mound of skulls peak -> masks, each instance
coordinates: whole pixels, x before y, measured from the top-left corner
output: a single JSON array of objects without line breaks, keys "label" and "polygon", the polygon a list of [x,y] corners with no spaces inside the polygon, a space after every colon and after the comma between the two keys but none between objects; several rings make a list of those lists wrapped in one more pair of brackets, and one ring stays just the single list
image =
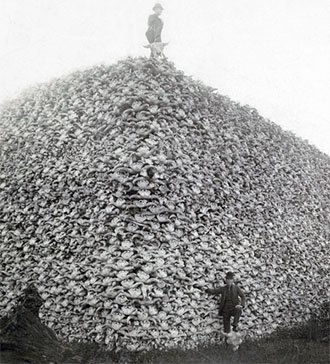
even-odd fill
[{"label": "mound of skulls peak", "polygon": [[206,294],[205,289],[223,284],[226,271],[233,271],[248,300],[240,321],[240,329],[249,337],[258,337],[272,332],[281,326],[292,325],[305,320],[329,298],[329,280],[330,158],[299,138],[260,116],[254,108],[241,105],[180,71],[169,61],[158,62],[144,58],[128,58],[110,66],[101,65],[34,87],[2,106],[0,113],[0,263],[1,269],[0,316],[11,310],[12,300],[33,282],[45,303],[40,309],[40,318],[62,339],[94,341],[109,348],[125,348],[129,350],[144,350],[175,347],[192,348],[202,343],[214,343],[220,340],[221,321],[218,315],[218,298]]}]

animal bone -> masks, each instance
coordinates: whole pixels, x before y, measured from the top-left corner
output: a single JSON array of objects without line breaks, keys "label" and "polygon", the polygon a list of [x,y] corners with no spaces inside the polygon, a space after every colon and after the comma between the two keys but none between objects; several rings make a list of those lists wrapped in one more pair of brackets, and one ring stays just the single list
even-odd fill
[{"label": "animal bone", "polygon": [[220,333],[221,336],[227,338],[227,343],[232,346],[232,349],[233,351],[237,351],[239,347],[243,340],[242,339],[242,334],[238,333],[239,332],[231,331],[230,333],[226,333],[222,331]]},{"label": "animal bone", "polygon": [[165,46],[169,44],[167,43],[159,42],[155,42],[143,47],[148,48],[151,50],[150,58],[153,59],[162,59],[166,58],[163,51]]}]

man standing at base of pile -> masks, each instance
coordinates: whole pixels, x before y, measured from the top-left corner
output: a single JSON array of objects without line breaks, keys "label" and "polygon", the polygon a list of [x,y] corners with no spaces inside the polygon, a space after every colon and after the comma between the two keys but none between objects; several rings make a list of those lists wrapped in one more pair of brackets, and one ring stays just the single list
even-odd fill
[{"label": "man standing at base of pile", "polygon": [[233,330],[238,332],[238,323],[243,309],[245,305],[245,294],[239,286],[234,283],[234,273],[230,272],[227,272],[226,277],[226,285],[222,287],[213,289],[206,289],[207,293],[216,295],[221,294],[221,297],[219,309],[219,315],[223,317],[224,332],[229,333],[230,331],[231,317],[234,316],[233,325]]}]

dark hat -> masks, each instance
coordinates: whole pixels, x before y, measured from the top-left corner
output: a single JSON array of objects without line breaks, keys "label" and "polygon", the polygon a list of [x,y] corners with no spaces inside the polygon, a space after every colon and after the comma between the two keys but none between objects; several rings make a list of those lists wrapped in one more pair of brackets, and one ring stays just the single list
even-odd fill
[{"label": "dark hat", "polygon": [[153,10],[157,9],[158,8],[162,9],[163,11],[163,8],[161,4],[160,3],[156,3],[152,9]]},{"label": "dark hat", "polygon": [[226,275],[226,279],[234,279],[234,273],[232,272],[227,272]]}]

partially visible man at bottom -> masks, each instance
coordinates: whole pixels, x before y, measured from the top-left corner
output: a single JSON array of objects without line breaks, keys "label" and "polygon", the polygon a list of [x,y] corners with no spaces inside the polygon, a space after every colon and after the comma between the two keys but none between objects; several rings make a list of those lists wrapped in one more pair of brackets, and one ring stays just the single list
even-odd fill
[{"label": "partially visible man at bottom", "polygon": [[213,289],[207,289],[206,292],[210,294],[214,294],[216,295],[221,294],[221,297],[219,309],[219,315],[223,317],[224,333],[230,333],[231,329],[231,317],[233,316],[234,318],[232,326],[234,331],[238,331],[238,325],[241,314],[243,309],[245,305],[245,295],[241,288],[236,284],[234,282],[234,273],[230,272],[227,272],[226,277],[226,284],[225,286]]}]

